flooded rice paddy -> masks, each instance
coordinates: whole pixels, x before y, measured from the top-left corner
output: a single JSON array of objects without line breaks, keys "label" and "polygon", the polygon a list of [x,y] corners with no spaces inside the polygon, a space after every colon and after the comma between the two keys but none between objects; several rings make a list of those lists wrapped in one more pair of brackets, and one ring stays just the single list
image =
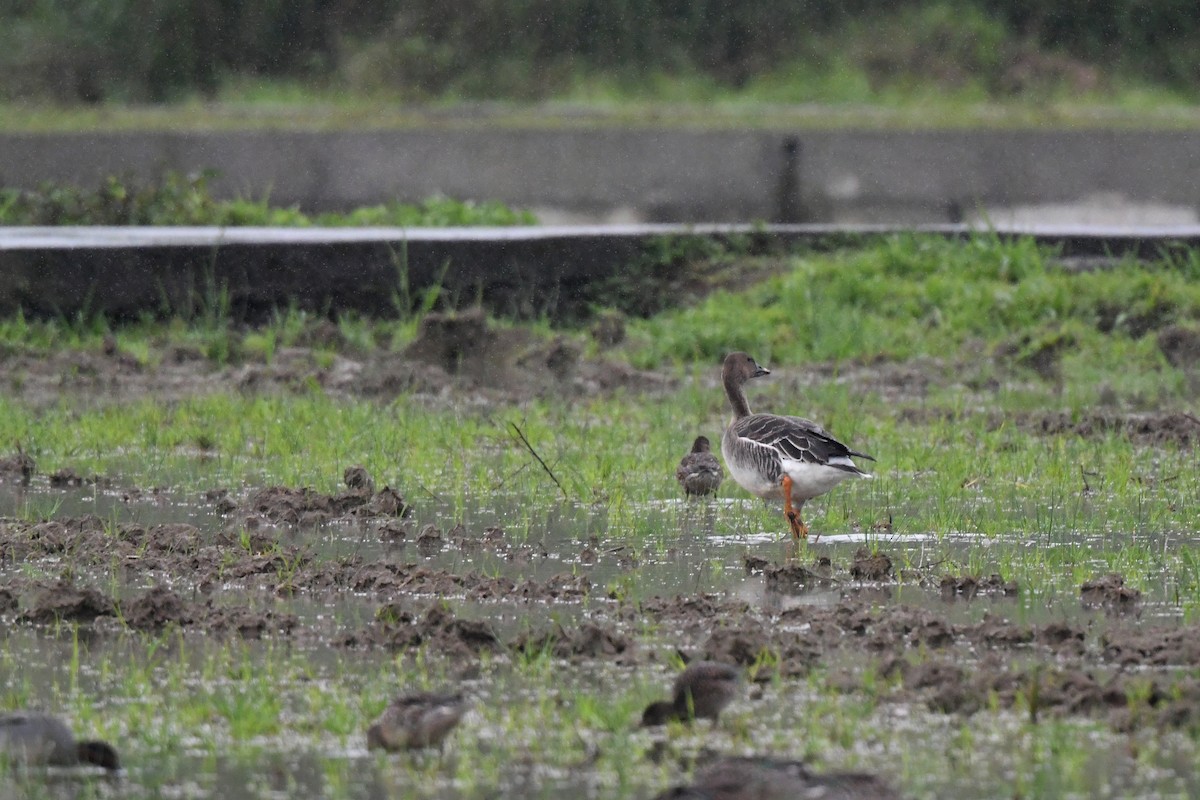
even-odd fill
[{"label": "flooded rice paddy", "polygon": [[[683,501],[673,471],[702,421],[710,438],[726,412],[717,386],[694,377],[590,366],[550,381],[551,394],[516,398],[399,359],[349,366],[296,351],[268,363],[222,368],[184,356],[153,371],[98,353],[25,361],[8,410],[17,441],[0,453],[0,695],[4,709],[43,707],[65,717],[79,736],[113,742],[125,768],[114,776],[3,767],[0,797],[339,798],[654,798],[720,755],[802,759],[814,773],[867,772],[904,797],[1188,797],[1200,794],[1200,538],[1195,446],[1200,424],[1179,413],[1005,411],[997,391],[948,400],[887,396],[879,387],[905,388],[921,366],[880,364],[802,391],[880,460],[876,479],[842,486],[804,508],[817,539],[794,546],[781,514],[726,482],[714,500]],[[367,750],[366,728],[401,691],[461,690],[471,707],[443,747],[391,755]],[[683,663],[704,658],[739,665],[745,678],[719,721],[638,728],[644,706],[665,696]],[[763,390],[763,407],[785,407],[798,384]],[[837,400],[858,388],[863,407]],[[560,359],[562,347],[546,347],[537,357]]]},{"label": "flooded rice paddy", "polygon": [[[405,500],[369,483],[327,494],[296,489],[130,490],[116,477],[69,486],[35,473],[27,484],[11,475],[0,486],[0,605],[4,615],[3,688],[8,704],[54,706],[88,731],[125,744],[125,771],[116,778],[10,775],[26,791],[54,796],[280,797],[535,796],[648,797],[681,779],[690,763],[710,753],[802,756],[821,769],[866,769],[911,796],[1008,796],[1015,785],[1031,796],[1185,796],[1196,791],[1194,729],[1200,722],[1200,631],[1182,609],[1174,581],[1130,590],[1102,558],[1071,562],[1071,573],[1103,577],[1090,587],[1032,586],[960,569],[980,547],[1017,555],[1038,537],[906,534],[880,529],[832,533],[798,550],[772,527],[778,513],[746,498],[656,499],[621,510],[561,501],[530,510],[495,499],[454,524],[455,508]],[[443,751],[382,756],[365,750],[364,726],[395,691],[447,685],[466,691],[474,706]],[[719,723],[638,731],[639,707],[667,691],[678,655],[740,663],[748,672],[743,692]],[[1139,534],[1130,543],[1154,551],[1194,544],[1170,536]],[[1082,535],[1040,540],[1041,548],[1088,546]],[[1070,775],[1046,752],[1075,747]],[[644,540],[629,535],[634,523],[657,534]]]}]

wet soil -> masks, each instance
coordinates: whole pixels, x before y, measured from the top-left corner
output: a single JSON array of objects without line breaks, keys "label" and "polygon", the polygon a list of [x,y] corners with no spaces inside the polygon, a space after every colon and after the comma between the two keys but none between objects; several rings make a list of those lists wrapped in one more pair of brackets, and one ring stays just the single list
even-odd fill
[{"label": "wet soil", "polygon": [[[827,555],[785,564],[748,556],[746,572],[763,576],[766,601],[757,604],[714,593],[629,600],[590,580],[587,566],[539,579],[435,568],[422,561],[431,554],[404,548],[382,561],[353,554],[318,560],[293,534],[322,524],[348,524],[383,539],[406,535],[408,505],[392,488],[378,488],[360,467],[346,469],[347,490],[333,495],[279,486],[250,491],[239,497],[216,491],[208,497],[226,521],[217,532],[182,523],[145,525],[82,516],[34,522],[0,519],[0,565],[24,565],[24,570],[3,569],[0,581],[0,617],[8,624],[46,627],[65,620],[89,626],[96,635],[179,629],[218,636],[277,637],[318,646],[440,655],[464,665],[484,654],[544,652],[576,663],[600,662],[632,668],[661,661],[671,653],[750,666],[769,664],[756,678],[776,673],[787,681],[824,669],[845,693],[873,690],[879,702],[916,703],[942,713],[968,715],[994,705],[1037,715],[1083,715],[1105,719],[1118,730],[1145,725],[1191,728],[1200,724],[1200,680],[1182,669],[1200,662],[1200,622],[1162,625],[1141,617],[1142,597],[1117,574],[1098,575],[1080,584],[1078,621],[1015,622],[1020,587],[997,577],[909,570],[897,575],[888,553],[863,548],[844,561]],[[518,631],[501,631],[486,619],[488,606],[580,606],[586,602],[587,618],[568,624],[537,613]],[[463,551],[534,557],[534,547],[510,544],[499,527],[473,531],[460,526],[444,537]],[[342,624],[292,610],[295,600],[359,606]],[[780,605],[772,597],[802,598],[816,592],[828,598],[820,604]],[[963,604],[985,603],[982,621],[961,622]],[[111,595],[111,582],[92,576],[115,568],[123,595]],[[57,577],[32,577],[35,564]],[[646,628],[661,632],[654,641],[644,638]],[[636,574],[636,559],[628,559],[624,568]],[[901,588],[910,602],[896,602]]]},{"label": "wet soil", "polygon": [[[636,369],[604,353],[624,339],[623,316],[613,311],[600,316],[587,334],[596,352],[589,356],[586,339],[564,335],[546,335],[495,326],[478,309],[445,314],[433,313],[423,318],[417,339],[398,352],[379,347],[364,351],[327,321],[310,325],[288,346],[280,347],[268,358],[256,357],[240,342],[253,331],[231,332],[228,353],[212,359],[198,346],[161,342],[139,360],[123,350],[116,336],[108,336],[96,351],[61,351],[49,354],[0,349],[0,368],[5,392],[14,400],[34,408],[47,408],[70,396],[88,404],[152,397],[163,402],[218,392],[311,392],[315,386],[331,396],[389,400],[405,393],[440,401],[450,396],[464,402],[499,403],[522,402],[541,397],[561,399],[619,392],[664,393],[678,389],[678,379],[658,372]],[[1120,434],[1139,444],[1172,443],[1191,448],[1200,440],[1200,418],[1185,412],[1159,413],[1099,409],[1080,415],[1056,412],[992,415],[994,427],[1017,425],[1029,434],[1091,437]],[[892,402],[922,400],[934,386],[951,386],[987,394],[998,387],[961,385],[965,365],[920,358],[900,363],[885,360],[807,365],[803,372],[777,381],[780,392],[814,381],[838,380],[854,391],[876,393]],[[0,479],[29,478],[35,466],[19,451],[0,457]],[[956,413],[920,405],[899,410],[903,419],[919,423]],[[53,478],[63,485],[78,485],[96,479],[67,471]],[[711,374],[701,378],[719,393],[716,364]],[[1187,352],[1187,341],[1170,352]]]},{"label": "wet soil", "polygon": [[[908,561],[884,550],[821,551],[797,562],[746,556],[745,575],[762,582],[762,595],[752,602],[729,594],[688,593],[632,598],[594,577],[600,544],[585,545],[570,570],[535,576],[478,568],[474,559],[483,555],[519,565],[545,561],[538,544],[511,540],[501,528],[415,526],[408,499],[349,464],[341,491],[327,494],[303,487],[271,486],[206,492],[203,501],[221,522],[214,529],[186,523],[141,524],[85,515],[30,521],[0,518],[0,624],[50,630],[62,621],[81,624],[94,636],[117,636],[129,631],[283,640],[305,646],[441,657],[467,671],[482,658],[545,652],[583,666],[599,662],[632,671],[681,655],[754,667],[756,680],[800,681],[819,672],[842,692],[885,704],[911,704],[963,717],[998,707],[1038,717],[1081,716],[1103,721],[1115,730],[1200,728],[1200,622],[1160,622],[1145,612],[1146,600],[1117,574],[1098,574],[1078,585],[1078,613],[1057,621],[1026,621],[1020,610],[1021,587],[998,576],[896,566]],[[19,401],[37,407],[58,403],[64,392],[108,401],[148,395],[163,401],[214,391],[310,391],[315,385],[334,395],[386,399],[404,392],[504,402],[615,391],[659,392],[674,389],[672,380],[585,352],[574,340],[494,329],[479,315],[427,316],[418,340],[401,352],[361,352],[317,340],[279,350],[271,360],[218,365],[190,348],[166,347],[144,364],[122,352],[117,342],[96,353],[0,354],[9,388]],[[1098,411],[1079,416],[1049,413],[1000,418],[1035,435],[1126,436],[1137,443],[1196,445],[1200,421],[1189,414],[1132,414]],[[843,364],[838,377],[888,396],[911,396],[944,379],[945,364]],[[48,476],[19,448],[0,459],[0,483],[43,481],[53,489],[106,484],[106,479],[65,469]],[[383,558],[353,552],[318,557],[305,533],[336,525],[380,546]],[[624,336],[618,320],[610,319],[593,332],[601,349]],[[533,611],[516,627],[491,622],[493,609]],[[639,553],[607,559],[636,580]],[[433,563],[446,550],[462,553],[463,568],[445,569]],[[307,613],[313,607],[338,607],[338,614]],[[918,406],[903,415],[943,413]]]},{"label": "wet soil", "polygon": [[[563,335],[547,336],[491,325],[478,310],[449,314],[429,314],[423,319],[417,339],[399,352],[376,346],[366,351],[346,340],[332,323],[318,323],[289,345],[276,348],[269,358],[252,353],[242,342],[254,331],[231,331],[217,354],[208,354],[199,346],[165,343],[152,345],[148,355],[140,359],[125,352],[113,336],[95,351],[63,351],[46,354],[0,349],[0,372],[8,396],[37,409],[57,404],[65,396],[75,396],[92,403],[148,396],[164,402],[217,392],[307,392],[317,387],[333,396],[389,399],[404,393],[441,397],[479,398],[497,402],[523,401],[538,397],[571,397],[618,391],[662,391],[674,388],[674,380],[654,372],[635,369],[602,355],[584,358],[584,342]],[[610,321],[590,334],[601,348],[624,336],[615,329],[620,317],[605,317]],[[20,470],[20,464],[0,463],[0,472]]]}]

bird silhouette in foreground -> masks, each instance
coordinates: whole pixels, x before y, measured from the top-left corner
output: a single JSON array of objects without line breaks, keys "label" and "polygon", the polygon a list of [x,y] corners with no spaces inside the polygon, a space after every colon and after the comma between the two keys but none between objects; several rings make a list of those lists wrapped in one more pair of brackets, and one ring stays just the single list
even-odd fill
[{"label": "bird silhouette in foreground", "polygon": [[60,719],[50,714],[32,711],[16,711],[0,715],[0,755],[11,762],[31,766],[63,766],[96,765],[112,772],[121,769],[116,749],[106,742],[94,740],[77,741],[69,727]]},{"label": "bird silhouette in foreground", "polygon": [[724,477],[724,472],[716,456],[712,453],[709,439],[704,436],[697,436],[690,451],[681,460],[676,471],[676,477],[687,497],[700,497],[716,493],[718,488]]},{"label": "bird silhouette in foreground", "polygon": [[805,502],[829,491],[849,477],[872,478],[852,461],[853,457],[874,461],[874,457],[850,449],[814,422],[800,417],[751,413],[743,387],[748,380],[771,374],[745,352],[733,352],[724,359],[722,374],[724,387],[734,415],[722,438],[722,455],[733,479],[746,490],[764,499],[783,499],[786,519],[795,540],[806,538],[809,530],[800,515]]},{"label": "bird silhouette in foreground", "polygon": [[721,759],[697,773],[691,785],[673,787],[657,795],[653,800],[807,800],[899,800],[900,795],[881,779],[870,774],[851,772],[815,774],[803,762],[755,757],[730,757]]},{"label": "bird silhouette in foreground", "polygon": [[673,685],[671,700],[653,702],[644,710],[641,725],[647,727],[662,725],[672,720],[687,721],[694,719],[707,718],[716,721],[720,713],[732,700],[736,693],[741,674],[737,667],[717,661],[699,661],[688,665],[676,678]]},{"label": "bird silhouette in foreground", "polygon": [[461,694],[416,693],[396,698],[367,730],[367,749],[382,749],[392,752],[403,750],[440,746],[448,734],[458,723],[469,706]]}]

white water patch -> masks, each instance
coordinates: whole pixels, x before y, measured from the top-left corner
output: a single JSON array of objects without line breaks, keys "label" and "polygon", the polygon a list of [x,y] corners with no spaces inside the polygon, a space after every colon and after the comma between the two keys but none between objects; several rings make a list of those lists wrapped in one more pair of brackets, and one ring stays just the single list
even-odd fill
[{"label": "white water patch", "polygon": [[810,541],[817,543],[862,543],[873,544],[877,543],[904,544],[937,540],[937,536],[931,533],[907,533],[901,534],[871,531],[861,531],[844,533],[824,534],[810,531]]}]

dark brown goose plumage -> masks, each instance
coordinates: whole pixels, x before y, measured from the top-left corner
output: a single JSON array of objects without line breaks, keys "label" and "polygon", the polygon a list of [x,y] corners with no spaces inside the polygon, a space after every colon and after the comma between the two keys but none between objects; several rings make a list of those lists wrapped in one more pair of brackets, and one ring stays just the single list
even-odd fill
[{"label": "dark brown goose plumage", "polygon": [[61,719],[49,714],[33,711],[15,711],[0,715],[0,753],[12,761],[29,766],[73,766],[90,763],[111,771],[120,770],[119,759],[115,749],[108,743],[94,740],[77,741],[70,729]]},{"label": "dark brown goose plumage", "polygon": [[851,772],[815,774],[803,762],[759,757],[732,757],[721,759],[696,773],[692,785],[675,787],[657,795],[654,800],[899,800],[900,795],[881,779],[870,774]]},{"label": "dark brown goose plumage", "polygon": [[731,701],[736,693],[741,674],[738,668],[729,664],[713,661],[698,661],[687,666],[674,681],[671,700],[652,703],[643,712],[642,727],[661,725],[673,720],[688,721],[692,719],[708,718],[715,721],[721,712]]},{"label": "dark brown goose plumage", "polygon": [[367,730],[368,749],[381,749],[392,751],[440,746],[448,734],[458,724],[469,705],[460,694],[443,694],[422,692],[397,697]]},{"label": "dark brown goose plumage", "polygon": [[712,452],[709,439],[704,436],[697,436],[694,442],[691,451],[682,458],[676,470],[676,477],[687,497],[697,497],[715,494],[724,476],[724,472],[719,461]]}]

